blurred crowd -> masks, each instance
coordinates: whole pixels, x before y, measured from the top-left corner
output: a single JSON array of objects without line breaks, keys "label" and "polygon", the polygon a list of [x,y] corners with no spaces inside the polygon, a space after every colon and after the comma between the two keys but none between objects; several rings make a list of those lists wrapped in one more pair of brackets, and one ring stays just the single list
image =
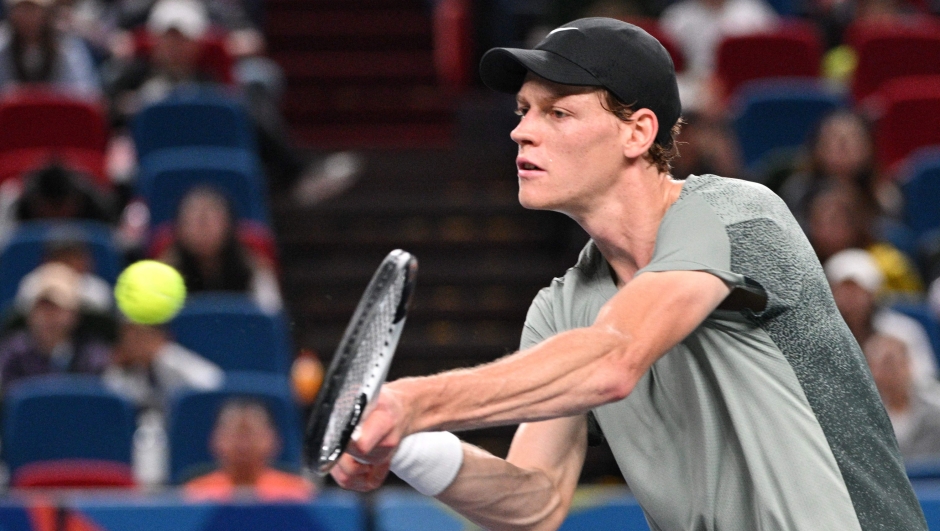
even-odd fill
[{"label": "blurred crowd", "polygon": [[[152,226],[148,204],[140,198],[139,159],[133,133],[135,116],[153,104],[205,93],[241,110],[250,126],[249,156],[260,161],[258,201],[265,210],[268,193],[283,193],[304,205],[319,201],[359,169],[359,157],[345,152],[311,163],[292,143],[279,109],[285,78],[278,65],[267,57],[261,0],[7,0],[0,7],[0,120],[7,131],[0,143],[0,165],[5,167],[0,184],[0,246],[6,248],[4,282],[12,292],[0,304],[0,393],[5,399],[18,383],[34,377],[86,374],[134,405],[138,425],[134,440],[134,482],[154,486],[169,483],[166,435],[169,397],[184,391],[222,390],[227,369],[177,342],[168,325],[149,326],[128,321],[115,307],[112,290],[114,268],[105,262],[124,264],[143,257],[170,263],[182,273],[189,296],[227,294],[244,298],[271,319],[284,319],[275,243],[267,223],[245,223],[224,183],[200,183],[195,177],[171,202],[172,220]],[[185,489],[196,499],[227,499],[246,489],[268,499],[301,499],[313,496],[313,485],[295,473],[275,469],[283,437],[298,438],[274,423],[269,403],[237,396],[219,408],[209,444],[216,466]],[[55,109],[77,109],[91,115],[93,127],[82,126],[62,145],[42,137],[72,119]],[[305,376],[302,403],[310,403],[317,386],[319,363],[310,355],[302,359]],[[17,105],[39,101],[50,114],[15,121]],[[100,162],[81,151],[82,136],[92,137],[101,129]],[[31,255],[13,255],[11,249],[33,243]],[[36,267],[19,277],[10,270],[33,262]],[[34,146],[8,138],[40,136]],[[13,169],[26,155],[33,157],[18,171]],[[30,231],[42,233],[37,244],[28,238]]]},{"label": "blurred crowd", "polygon": [[[863,349],[906,458],[940,457],[940,329],[940,225],[916,235],[909,225],[906,160],[884,160],[877,146],[883,106],[878,93],[863,100],[848,96],[858,58],[846,35],[862,24],[933,27],[940,42],[940,24],[930,12],[940,6],[927,0],[812,0],[783,7],[758,0],[632,0],[515,2],[496,0],[481,3],[494,14],[488,27],[494,44],[532,44],[554,26],[582,15],[614,16],[638,23],[662,39],[676,61],[685,116],[674,175],[711,173],[761,182],[775,190],[800,222],[829,279],[837,307]],[[285,76],[265,54],[261,0],[5,0],[0,39],[0,108],[26,91],[48,92],[103,108],[107,132],[101,171],[70,155],[45,159],[0,184],[0,243],[17,242],[19,231],[41,221],[80,221],[106,227],[119,235],[117,253],[126,258],[152,257],[173,265],[182,273],[190,295],[223,292],[241,294],[269,316],[283,312],[276,248],[267,227],[248,221],[228,191],[210,183],[187,188],[173,203],[173,220],[149,227],[149,206],[135,197],[139,158],[132,133],[134,118],[150,106],[195,89],[210,88],[239,103],[250,122],[266,190],[286,192],[305,205],[332,197],[357,173],[362,161],[348,153],[336,154],[319,163],[309,163],[292,144],[279,109]],[[56,374],[99,375],[104,386],[135,404],[138,422],[137,481],[155,486],[167,482],[165,435],[167,398],[181,390],[211,391],[224,385],[225,368],[177,342],[169,327],[140,325],[123,319],[114,307],[110,281],[88,235],[75,228],[47,233],[35,268],[15,283],[0,330],[0,395],[28,377]],[[819,114],[796,144],[747,162],[742,152],[740,100],[747,87],[735,89],[719,67],[719,51],[725,39],[778,29],[796,23],[812,26],[820,38],[822,74],[812,85],[845,101]],[[185,487],[193,497],[224,500],[243,486],[273,500],[310,497],[314,486],[298,476],[278,470],[272,463],[285,442],[266,404],[243,398],[225,402],[216,415],[209,445],[217,466]],[[303,400],[313,400],[322,370],[310,355],[299,358]],[[523,14],[516,4],[542,7]],[[773,131],[778,122],[764,121],[760,128]]]}]

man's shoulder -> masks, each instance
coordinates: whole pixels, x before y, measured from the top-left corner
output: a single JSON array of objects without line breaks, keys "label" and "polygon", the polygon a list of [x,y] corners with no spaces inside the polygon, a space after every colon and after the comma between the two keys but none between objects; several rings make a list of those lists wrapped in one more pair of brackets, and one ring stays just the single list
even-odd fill
[{"label": "man's shoulder", "polygon": [[713,211],[725,225],[729,225],[760,218],[773,220],[782,224],[789,224],[793,218],[787,206],[780,197],[764,185],[749,181],[712,175],[692,176],[687,177],[681,197],[686,198],[694,197],[703,200]]}]

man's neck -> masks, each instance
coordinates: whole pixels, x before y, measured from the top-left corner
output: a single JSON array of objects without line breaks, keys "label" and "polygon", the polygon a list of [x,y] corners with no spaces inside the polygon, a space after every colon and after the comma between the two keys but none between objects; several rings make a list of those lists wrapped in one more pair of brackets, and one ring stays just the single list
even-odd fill
[{"label": "man's neck", "polygon": [[628,282],[639,269],[648,265],[652,258],[659,226],[667,210],[678,198],[684,182],[674,180],[668,175],[657,172],[653,166],[644,170],[630,171],[624,176],[619,187],[610,191],[591,208],[580,215],[572,216],[590,236],[612,268],[619,287]]}]

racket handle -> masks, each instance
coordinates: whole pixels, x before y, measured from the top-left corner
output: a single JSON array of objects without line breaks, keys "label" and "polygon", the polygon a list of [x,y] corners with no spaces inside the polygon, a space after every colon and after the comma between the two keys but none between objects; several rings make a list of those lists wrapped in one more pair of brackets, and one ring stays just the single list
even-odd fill
[{"label": "racket handle", "polygon": [[391,462],[390,470],[418,491],[427,496],[436,496],[448,487],[455,479],[461,467],[463,459],[463,450],[460,438],[449,432],[423,432],[409,436],[402,440]]}]

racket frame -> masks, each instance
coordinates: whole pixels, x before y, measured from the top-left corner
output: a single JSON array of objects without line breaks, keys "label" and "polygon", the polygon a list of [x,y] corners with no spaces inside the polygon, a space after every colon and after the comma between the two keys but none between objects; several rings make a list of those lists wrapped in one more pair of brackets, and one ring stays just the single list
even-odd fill
[{"label": "racket frame", "polygon": [[[362,419],[369,405],[376,397],[385,380],[407,316],[415,286],[418,266],[417,259],[405,251],[396,249],[387,256],[377,269],[359,302],[336,350],[311,414],[305,438],[305,456],[308,464],[318,475],[325,476],[346,449],[353,432]],[[349,421],[342,431],[338,447],[328,454],[324,452],[323,441],[328,431],[336,400],[343,389],[350,368],[357,354],[357,347],[370,322],[378,310],[381,297],[387,289],[387,284],[403,271],[405,276],[400,299],[387,337],[354,404]]]}]

